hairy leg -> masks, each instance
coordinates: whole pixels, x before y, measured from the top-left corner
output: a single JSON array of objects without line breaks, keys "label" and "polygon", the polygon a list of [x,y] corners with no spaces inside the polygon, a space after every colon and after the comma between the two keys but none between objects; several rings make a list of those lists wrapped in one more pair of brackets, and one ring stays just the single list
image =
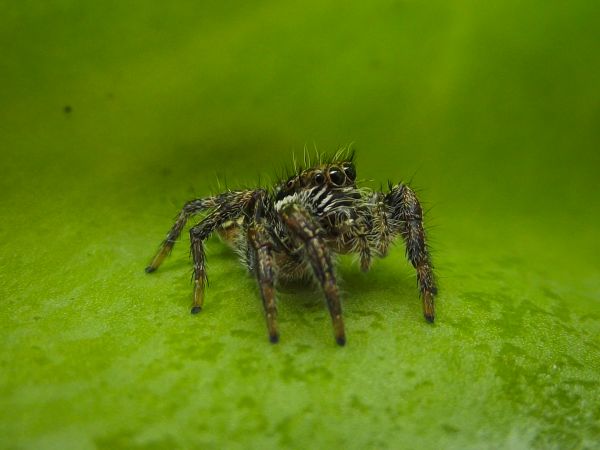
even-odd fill
[{"label": "hairy leg", "polygon": [[266,191],[256,189],[252,199],[248,202],[241,225],[246,231],[247,244],[246,249],[246,263],[248,268],[256,277],[262,297],[269,336],[269,340],[273,343],[277,343],[279,339],[275,293],[275,285],[277,268],[273,253],[273,243],[265,225],[267,221]]},{"label": "hairy leg", "polygon": [[203,241],[209,237],[211,233],[218,224],[218,217],[213,213],[198,224],[190,229],[191,252],[193,259],[193,270],[194,298],[193,305],[191,309],[191,314],[196,314],[200,312],[203,306],[204,300],[204,292],[207,281],[206,268],[206,260]]},{"label": "hairy leg", "polygon": [[174,245],[185,225],[191,216],[206,210],[218,208],[227,216],[229,210],[239,210],[243,208],[253,191],[238,191],[236,192],[227,192],[216,196],[193,200],[185,204],[162,244],[150,263],[145,270],[148,273],[154,272],[159,267],[166,257],[171,251]]},{"label": "hairy leg", "polygon": [[191,312],[195,314],[201,311],[204,300],[204,289],[207,282],[203,241],[208,238],[213,231],[224,224],[243,215],[248,205],[252,200],[254,191],[233,191],[205,199],[201,199],[190,202],[184,207],[151,264],[146,269],[147,273],[156,270],[165,257],[170,251],[190,216],[205,209],[214,209],[199,223],[190,229],[191,252],[194,263],[193,275],[194,289],[194,300]]},{"label": "hairy leg", "polygon": [[339,293],[334,272],[334,268],[329,250],[320,234],[320,226],[315,222],[304,208],[296,204],[287,204],[280,212],[283,221],[290,231],[295,240],[303,249],[316,277],[322,288],[326,298],[333,325],[336,342],[343,347],[346,341]]},{"label": "hairy leg", "polygon": [[193,259],[194,302],[191,311],[192,314],[199,313],[203,306],[205,285],[207,284],[206,265],[206,260],[203,241],[207,239],[213,231],[223,223],[231,218],[217,210],[210,214],[199,223],[190,229],[191,252]]},{"label": "hairy leg", "polygon": [[434,308],[434,298],[437,293],[437,289],[433,272],[433,267],[427,245],[425,233],[423,226],[423,215],[421,206],[414,192],[406,185],[400,184],[391,188],[384,200],[390,209],[391,223],[398,227],[405,243],[407,256],[417,273],[417,279],[423,304],[424,317],[429,322],[433,322],[435,317]]},{"label": "hairy leg", "polygon": [[277,324],[277,312],[275,294],[275,287],[276,267],[272,252],[270,240],[267,232],[262,224],[253,223],[248,229],[248,235],[249,247],[253,253],[254,269],[255,275],[257,279],[262,298],[270,341],[275,344],[279,339],[279,334]]},{"label": "hairy leg", "polygon": [[159,267],[166,257],[171,251],[183,228],[191,216],[207,209],[213,208],[217,205],[215,196],[202,199],[196,199],[186,203],[178,215],[176,220],[159,249],[153,258],[150,264],[146,267],[145,271],[148,273],[154,272]]}]

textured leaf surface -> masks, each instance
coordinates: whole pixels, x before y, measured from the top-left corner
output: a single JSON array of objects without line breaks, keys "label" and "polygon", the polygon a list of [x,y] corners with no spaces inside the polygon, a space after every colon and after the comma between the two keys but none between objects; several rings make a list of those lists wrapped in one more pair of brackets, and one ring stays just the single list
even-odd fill
[{"label": "textured leaf surface", "polygon": [[[64,1],[4,3],[0,29],[0,215],[1,350],[0,355],[0,446],[4,448],[507,448],[592,448],[600,439],[600,286],[598,176],[600,165],[598,59],[593,57],[598,9],[594,2],[575,1],[563,6],[537,2],[375,2],[355,6],[333,2],[294,3],[194,2],[82,2]],[[437,321],[432,327],[423,320],[412,268],[405,261],[401,243],[366,275],[348,257],[340,261],[348,344],[344,349],[334,345],[328,314],[318,291],[287,287],[279,296],[281,343],[269,345],[256,285],[225,246],[215,239],[208,246],[209,278],[205,311],[190,316],[191,288],[187,242],[181,242],[158,272],[149,276],[143,270],[183,201],[225,188],[270,183],[305,145],[329,151],[353,140],[357,149],[359,177],[368,185],[411,179],[429,210],[427,221],[440,283]]]}]

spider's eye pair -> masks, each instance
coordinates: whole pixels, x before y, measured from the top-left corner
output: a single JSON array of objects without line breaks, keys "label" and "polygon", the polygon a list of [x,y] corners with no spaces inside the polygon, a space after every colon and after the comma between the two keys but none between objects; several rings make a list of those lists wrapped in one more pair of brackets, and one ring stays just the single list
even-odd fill
[{"label": "spider's eye pair", "polygon": [[[338,167],[333,167],[329,169],[328,176],[334,186],[342,186],[345,180],[345,175]],[[325,176],[323,172],[317,172],[314,176],[314,180],[318,185],[324,184],[326,180]]]},{"label": "spider's eye pair", "polygon": [[[356,179],[356,172],[353,163],[348,163],[343,165],[342,169],[335,167],[331,167],[329,170],[328,175],[331,182],[334,186],[341,186],[345,183],[346,179],[352,182]],[[314,176],[314,181],[318,184],[323,184],[326,180],[325,176],[323,172],[317,172]]]}]

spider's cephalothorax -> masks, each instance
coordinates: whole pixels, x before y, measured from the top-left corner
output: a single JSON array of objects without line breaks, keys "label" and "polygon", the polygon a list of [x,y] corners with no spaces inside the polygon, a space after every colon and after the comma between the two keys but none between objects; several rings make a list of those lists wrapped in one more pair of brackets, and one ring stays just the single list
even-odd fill
[{"label": "spider's cephalothorax", "polygon": [[310,168],[296,170],[293,176],[275,186],[273,191],[265,189],[230,191],[210,197],[193,200],[185,204],[176,221],[146,271],[154,272],[169,253],[187,221],[194,214],[206,212],[205,218],[190,229],[191,248],[194,264],[193,274],[194,294],[192,314],[202,310],[206,280],[204,242],[214,230],[241,255],[243,262],[256,277],[264,305],[270,342],[277,342],[279,338],[275,297],[275,288],[278,282],[292,279],[314,279],[322,287],[332,319],[336,341],[340,346],[346,343],[341,305],[334,267],[334,255],[342,253],[358,253],[362,271],[368,271],[373,256],[384,257],[393,240],[400,234],[405,242],[407,257],[415,268],[426,320],[430,322],[434,321],[434,297],[437,291],[422,222],[422,209],[413,191],[406,184],[389,185],[389,193],[378,192],[356,187],[356,170],[351,156],[344,157],[338,154],[329,161]]}]

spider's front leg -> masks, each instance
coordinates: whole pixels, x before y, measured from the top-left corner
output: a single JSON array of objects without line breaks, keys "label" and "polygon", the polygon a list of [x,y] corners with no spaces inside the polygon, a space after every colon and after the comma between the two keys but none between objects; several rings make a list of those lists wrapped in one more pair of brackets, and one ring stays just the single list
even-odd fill
[{"label": "spider's front leg", "polygon": [[437,289],[433,272],[433,267],[427,245],[423,223],[423,215],[421,206],[414,192],[407,185],[397,184],[385,197],[385,202],[390,210],[390,223],[399,229],[405,243],[407,257],[415,268],[423,304],[424,317],[429,322],[433,322],[435,317],[434,308],[434,298],[437,293]]},{"label": "spider's front leg", "polygon": [[325,295],[332,320],[336,342],[342,347],[346,341],[339,292],[334,272],[334,268],[329,250],[321,235],[322,231],[320,225],[314,220],[306,209],[297,204],[292,203],[283,207],[279,212],[285,224],[290,231],[295,242],[302,248]]}]

